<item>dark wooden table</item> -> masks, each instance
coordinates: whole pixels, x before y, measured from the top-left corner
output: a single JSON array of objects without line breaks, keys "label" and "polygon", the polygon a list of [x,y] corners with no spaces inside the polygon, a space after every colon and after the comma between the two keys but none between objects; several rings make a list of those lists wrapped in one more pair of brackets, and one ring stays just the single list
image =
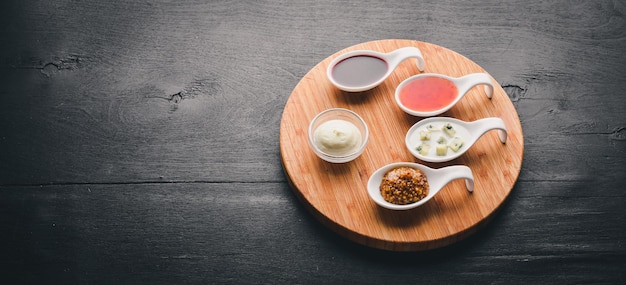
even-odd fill
[{"label": "dark wooden table", "polygon": [[[373,1],[358,3],[346,1],[1,1],[0,15],[0,283],[153,284],[216,283],[324,284],[513,283],[625,283],[626,275],[626,5],[620,1]],[[411,39],[433,43],[461,53],[486,69],[506,91],[518,111],[523,128],[525,149],[521,175],[509,198],[487,227],[463,241],[434,251],[403,253],[382,251],[355,244],[323,226],[305,209],[289,187],[281,163],[278,138],[282,111],[295,85],[313,66],[333,53],[358,43],[387,38]]]}]

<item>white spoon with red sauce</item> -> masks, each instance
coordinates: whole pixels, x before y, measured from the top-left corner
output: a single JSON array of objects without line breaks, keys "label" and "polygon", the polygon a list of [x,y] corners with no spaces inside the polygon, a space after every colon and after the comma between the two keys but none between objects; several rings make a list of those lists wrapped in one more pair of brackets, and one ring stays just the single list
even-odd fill
[{"label": "white spoon with red sauce", "polygon": [[403,47],[388,53],[383,53],[371,50],[358,50],[346,53],[335,58],[329,65],[327,69],[327,77],[333,85],[342,90],[350,92],[359,92],[368,90],[377,86],[385,80],[401,62],[409,58],[416,58],[416,63],[417,67],[420,71],[424,71],[425,62],[421,52],[417,47]]},{"label": "white spoon with red sauce", "polygon": [[464,97],[467,92],[473,87],[477,85],[483,84],[486,95],[490,100],[493,92],[493,87],[491,79],[489,75],[485,73],[473,73],[457,78],[435,73],[426,73],[413,76],[406,79],[397,86],[395,93],[396,102],[400,108],[408,114],[420,117],[426,117],[435,116],[445,112],[451,108]]}]

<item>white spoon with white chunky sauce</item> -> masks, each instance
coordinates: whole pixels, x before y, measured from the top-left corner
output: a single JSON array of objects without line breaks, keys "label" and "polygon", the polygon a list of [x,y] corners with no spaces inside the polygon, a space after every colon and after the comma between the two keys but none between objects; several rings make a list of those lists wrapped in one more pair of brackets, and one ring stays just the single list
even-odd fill
[{"label": "white spoon with white chunky sauce", "polygon": [[405,140],[406,146],[411,153],[418,159],[429,162],[445,162],[457,158],[463,154],[484,134],[488,131],[497,129],[500,141],[504,144],[507,140],[507,131],[504,122],[501,118],[495,117],[481,119],[471,122],[467,122],[452,118],[446,117],[432,117],[420,121],[415,124],[408,130]]}]

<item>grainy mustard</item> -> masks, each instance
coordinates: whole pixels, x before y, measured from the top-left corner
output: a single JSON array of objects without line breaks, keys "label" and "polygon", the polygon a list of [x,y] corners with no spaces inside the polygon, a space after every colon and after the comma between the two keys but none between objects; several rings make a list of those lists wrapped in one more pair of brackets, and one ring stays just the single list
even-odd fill
[{"label": "grainy mustard", "polygon": [[383,177],[380,187],[381,194],[385,201],[398,205],[402,205],[414,203],[424,198],[428,195],[429,185],[425,174],[421,170],[409,167],[398,167],[387,172]]}]

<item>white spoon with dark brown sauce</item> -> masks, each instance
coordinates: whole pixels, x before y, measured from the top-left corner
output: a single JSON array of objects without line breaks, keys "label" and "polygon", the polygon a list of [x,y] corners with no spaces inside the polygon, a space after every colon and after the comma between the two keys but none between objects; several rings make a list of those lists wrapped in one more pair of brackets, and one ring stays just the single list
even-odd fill
[{"label": "white spoon with dark brown sauce", "polygon": [[368,90],[377,86],[385,80],[395,69],[401,62],[409,58],[416,58],[416,66],[420,71],[424,71],[425,62],[421,52],[417,47],[403,47],[387,53],[383,53],[371,50],[358,50],[349,52],[336,57],[329,65],[327,69],[327,77],[333,85],[342,90],[350,92],[359,92]]}]

